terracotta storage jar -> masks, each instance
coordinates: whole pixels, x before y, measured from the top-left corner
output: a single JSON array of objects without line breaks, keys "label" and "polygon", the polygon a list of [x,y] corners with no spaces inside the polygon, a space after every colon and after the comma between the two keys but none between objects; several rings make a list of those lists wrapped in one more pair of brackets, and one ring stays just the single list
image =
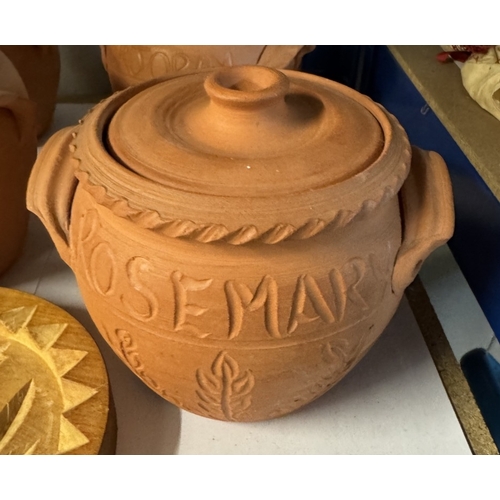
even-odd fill
[{"label": "terracotta storage jar", "polygon": [[29,212],[26,208],[26,191],[29,175],[36,158],[36,125],[35,120],[36,104],[29,99],[26,89],[17,71],[9,59],[0,50],[0,232],[1,236],[0,255],[0,274],[4,272],[16,259],[21,252],[27,230],[28,216]]},{"label": "terracotta storage jar", "polygon": [[60,72],[60,58],[58,46],[40,45],[41,46],[17,45],[0,45],[0,51],[4,52],[14,65],[22,78],[28,92],[29,98],[37,103],[37,134],[41,135],[47,130],[51,123],[56,103]]},{"label": "terracotta storage jar", "polygon": [[78,126],[60,131],[46,145],[34,168],[28,191],[28,206],[45,222],[63,259],[74,269],[86,305],[100,332],[123,361],[153,390],[175,404],[194,413],[221,420],[253,421],[282,416],[316,399],[341,379],[360,359],[381,334],[395,312],[406,286],[413,280],[427,254],[451,237],[454,219],[451,189],[447,170],[441,156],[410,147],[406,134],[392,115],[366,97],[335,82],[300,72],[242,65],[146,83],[120,92],[97,105]]},{"label": "terracotta storage jar", "polygon": [[282,46],[263,45],[204,46],[158,45],[109,45],[101,47],[101,52],[103,64],[109,76],[112,89],[116,91],[156,78],[188,73],[198,70],[203,69],[237,65],[250,65],[257,64],[271,67],[287,69],[299,69],[304,55],[313,50],[315,46],[286,45]]}]

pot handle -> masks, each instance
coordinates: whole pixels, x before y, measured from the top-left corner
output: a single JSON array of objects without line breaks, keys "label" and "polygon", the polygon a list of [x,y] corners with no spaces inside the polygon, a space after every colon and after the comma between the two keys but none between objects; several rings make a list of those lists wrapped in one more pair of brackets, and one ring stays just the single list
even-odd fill
[{"label": "pot handle", "polygon": [[454,209],[451,183],[446,164],[439,154],[413,147],[411,170],[400,192],[400,202],[402,214],[403,234],[403,240],[397,255],[392,280],[392,289],[395,294],[402,294],[405,288],[411,283],[418,273],[422,264],[432,251],[445,243],[451,238],[454,228]]},{"label": "pot handle", "polygon": [[27,208],[39,217],[51,236],[62,259],[71,267],[71,252],[69,240],[69,231],[71,207],[78,182],[76,178],[69,158],[73,127],[66,127],[53,135],[45,145],[40,153],[34,166],[29,180],[27,192]]}]

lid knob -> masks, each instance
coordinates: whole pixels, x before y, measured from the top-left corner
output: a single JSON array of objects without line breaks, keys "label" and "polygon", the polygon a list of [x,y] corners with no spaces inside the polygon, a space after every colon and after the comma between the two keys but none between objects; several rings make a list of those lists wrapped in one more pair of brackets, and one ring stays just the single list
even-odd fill
[{"label": "lid knob", "polygon": [[297,120],[294,103],[290,103],[290,85],[289,78],[281,72],[271,68],[256,66],[235,66],[216,70],[206,77],[204,84],[206,100],[199,106],[194,106],[184,114],[182,123],[186,131],[185,136],[195,148],[218,155],[223,154],[235,158],[266,157],[291,146],[290,140],[295,139],[299,128],[304,128],[304,121]]},{"label": "lid knob", "polygon": [[274,69],[258,66],[236,66],[223,68],[209,75],[205,80],[204,87],[212,102],[220,106],[243,109],[248,108],[254,109],[282,103],[289,88],[289,79],[282,73]]}]

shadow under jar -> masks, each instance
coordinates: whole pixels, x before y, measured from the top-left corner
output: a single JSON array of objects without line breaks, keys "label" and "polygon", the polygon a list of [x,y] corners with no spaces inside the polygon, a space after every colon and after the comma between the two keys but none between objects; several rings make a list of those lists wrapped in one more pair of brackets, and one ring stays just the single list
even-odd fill
[{"label": "shadow under jar", "polygon": [[85,303],[99,330],[118,355],[149,387],[171,402],[191,412],[220,420],[257,421],[285,415],[316,399],[340,380],[361,358],[380,335],[396,311],[405,287],[412,281],[426,256],[450,237],[453,230],[453,203],[447,168],[439,155],[412,148],[398,121],[370,99],[337,83],[308,74],[253,66],[239,66],[151,82],[119,92],[95,107],[77,127],[62,130],[47,143],[35,166],[28,192],[28,206],[44,221],[63,259],[74,269]]}]

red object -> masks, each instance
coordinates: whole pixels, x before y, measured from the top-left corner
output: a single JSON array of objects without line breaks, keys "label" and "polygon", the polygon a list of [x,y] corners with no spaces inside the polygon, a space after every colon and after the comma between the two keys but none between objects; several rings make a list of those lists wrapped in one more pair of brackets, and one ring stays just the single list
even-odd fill
[{"label": "red object", "polygon": [[458,52],[482,53],[486,53],[493,45],[455,45],[457,46],[453,46],[454,50]]},{"label": "red object", "polygon": [[465,62],[471,55],[475,53],[479,53],[483,54],[487,52],[493,45],[453,45],[452,47],[456,50],[450,51],[444,51],[440,53],[436,56],[438,61],[442,63],[450,62],[454,61]]}]

